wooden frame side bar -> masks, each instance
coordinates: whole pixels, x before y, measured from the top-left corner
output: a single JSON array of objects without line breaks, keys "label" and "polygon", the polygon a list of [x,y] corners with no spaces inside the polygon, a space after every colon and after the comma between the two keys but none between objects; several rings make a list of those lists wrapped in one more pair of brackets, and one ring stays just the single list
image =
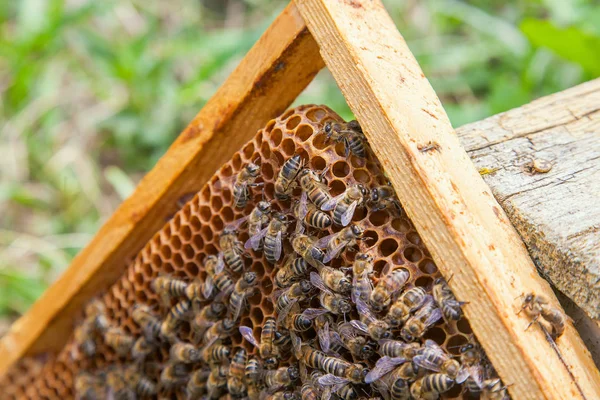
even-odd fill
[{"label": "wooden frame side bar", "polygon": [[293,3],[281,13],[222,86],[178,138],[154,168],[140,183],[131,197],[126,200],[100,230],[89,245],[76,257],[69,268],[61,277],[34,305],[27,314],[15,322],[0,344],[0,376],[14,362],[25,355],[34,354],[60,349],[69,337],[74,321],[83,304],[113,283],[122,273],[123,268],[176,210],[176,202],[182,195],[197,192],[224,162],[272,118],[282,113],[312,80],[324,65],[315,43]]},{"label": "wooden frame side bar", "polygon": [[444,276],[451,277],[450,286],[460,300],[469,302],[464,309],[475,333],[514,399],[600,399],[600,376],[587,350],[573,327],[569,326],[558,342],[562,360],[539,328],[525,331],[529,321],[524,314],[517,315],[523,292],[531,291],[548,297],[553,304],[560,307],[548,284],[539,277],[521,240],[461,146],[440,102],[383,6],[378,0],[297,0],[296,4],[321,50],[322,57],[336,80],[351,108],[362,125],[374,151],[384,167],[403,205]]}]

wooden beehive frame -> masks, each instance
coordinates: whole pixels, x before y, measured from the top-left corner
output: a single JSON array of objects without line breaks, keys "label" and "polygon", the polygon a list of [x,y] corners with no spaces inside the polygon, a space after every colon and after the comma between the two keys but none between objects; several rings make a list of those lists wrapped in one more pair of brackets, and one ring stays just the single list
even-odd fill
[{"label": "wooden beehive frame", "polygon": [[[401,201],[443,274],[451,278],[450,285],[458,298],[469,303],[464,308],[476,335],[514,398],[600,399],[600,376],[576,331],[570,326],[558,342],[559,354],[539,329],[524,332],[529,320],[517,313],[523,292],[532,291],[557,301],[547,283],[538,276],[522,242],[461,146],[436,95],[380,2],[373,0],[297,0],[280,15],[221,88],[180,136],[161,160],[73,262],[70,268],[12,328],[0,344],[0,374],[22,356],[60,349],[72,328],[74,317],[84,303],[116,280],[125,265],[161,226],[181,195],[199,190],[216,169],[222,164],[267,121],[283,112],[326,63],[364,129],[374,151],[382,163]],[[422,151],[430,142],[440,146],[436,151]]]}]

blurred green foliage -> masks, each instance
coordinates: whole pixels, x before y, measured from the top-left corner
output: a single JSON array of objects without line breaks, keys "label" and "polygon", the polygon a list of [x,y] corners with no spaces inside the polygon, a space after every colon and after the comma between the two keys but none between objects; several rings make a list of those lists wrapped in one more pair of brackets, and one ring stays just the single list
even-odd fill
[{"label": "blurred green foliage", "polygon": [[[20,315],[60,273],[139,180],[155,163],[180,131],[208,99],[287,2],[263,0],[103,0],[24,0],[0,2],[0,315]],[[596,1],[522,0],[516,2],[472,0],[383,0],[390,13],[441,98],[455,127],[501,112],[600,75],[600,7]],[[324,70],[296,102],[326,103],[350,119],[350,112],[330,75]]]}]

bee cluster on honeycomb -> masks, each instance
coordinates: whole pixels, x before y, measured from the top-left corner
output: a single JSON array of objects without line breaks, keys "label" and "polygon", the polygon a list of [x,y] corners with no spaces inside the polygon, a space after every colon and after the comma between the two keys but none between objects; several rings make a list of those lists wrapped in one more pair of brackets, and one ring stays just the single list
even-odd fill
[{"label": "bee cluster on honeycomb", "polygon": [[57,355],[20,360],[0,382],[8,398],[51,399],[140,398],[359,399],[509,398],[504,387],[473,336],[467,320],[416,231],[399,204],[381,166],[369,147],[359,125],[354,121],[346,123],[326,106],[307,105],[291,109],[272,121],[226,163],[196,195],[184,205],[144,247],[117,282],[88,305],[66,346]]}]

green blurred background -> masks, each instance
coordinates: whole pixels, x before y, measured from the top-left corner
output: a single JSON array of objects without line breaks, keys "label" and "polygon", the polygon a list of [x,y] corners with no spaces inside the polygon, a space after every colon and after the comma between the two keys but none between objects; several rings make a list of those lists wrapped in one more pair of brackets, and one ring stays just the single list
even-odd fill
[{"label": "green blurred background", "polygon": [[[0,3],[0,335],[9,322],[26,310],[60,273],[152,166],[228,75],[285,4],[286,0],[13,0]],[[437,92],[456,127],[521,105],[538,97],[565,89],[600,75],[600,2],[589,0],[526,0],[507,2],[503,0],[413,0],[383,0],[387,8]],[[351,115],[331,76],[324,70],[296,103],[326,103],[347,118]]]}]

